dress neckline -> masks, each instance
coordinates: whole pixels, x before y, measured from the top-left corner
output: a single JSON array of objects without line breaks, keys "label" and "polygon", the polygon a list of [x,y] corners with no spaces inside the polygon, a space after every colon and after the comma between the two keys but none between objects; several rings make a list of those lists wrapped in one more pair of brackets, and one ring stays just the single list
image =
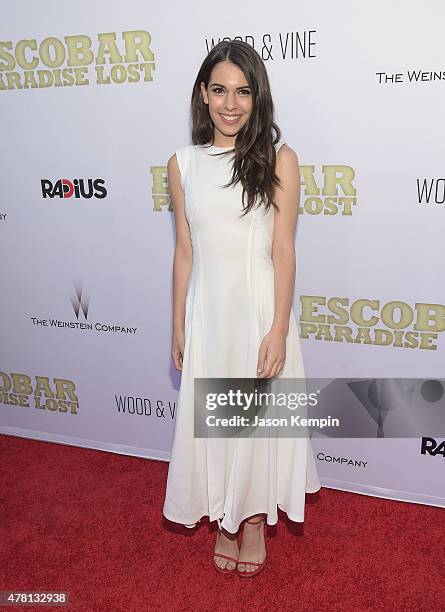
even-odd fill
[{"label": "dress neckline", "polygon": [[207,143],[208,144],[200,145],[196,145],[206,150],[218,150],[220,151],[234,149],[234,146],[223,147],[219,147],[214,145],[210,145]]},{"label": "dress neckline", "polygon": [[[219,147],[214,145],[210,145],[207,143],[208,144],[200,145],[194,145],[201,148],[205,150],[211,150],[222,151],[234,149],[234,146],[223,147]],[[284,140],[280,139],[278,143],[276,143],[275,147],[277,151],[284,142]]]}]

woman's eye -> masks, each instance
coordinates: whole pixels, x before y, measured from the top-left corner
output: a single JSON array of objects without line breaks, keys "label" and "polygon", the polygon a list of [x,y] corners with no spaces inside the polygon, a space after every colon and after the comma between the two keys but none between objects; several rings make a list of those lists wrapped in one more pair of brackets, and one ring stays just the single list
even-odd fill
[{"label": "woman's eye", "polygon": [[[242,91],[241,89],[239,93],[246,94],[246,95],[250,95],[250,90],[246,89],[243,89]],[[212,92],[217,94],[223,91],[221,88],[216,88],[212,89]]]}]

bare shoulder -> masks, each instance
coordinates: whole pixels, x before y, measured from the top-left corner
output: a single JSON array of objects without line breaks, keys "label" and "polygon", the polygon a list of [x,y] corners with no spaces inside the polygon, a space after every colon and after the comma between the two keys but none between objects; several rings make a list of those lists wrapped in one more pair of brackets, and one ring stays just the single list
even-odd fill
[{"label": "bare shoulder", "polygon": [[168,160],[167,165],[168,169],[171,170],[179,169],[176,153],[173,153]]},{"label": "bare shoulder", "polygon": [[175,152],[168,160],[167,165],[167,172],[169,189],[173,197],[174,202],[179,198],[182,193],[182,188],[181,173],[179,163]]},{"label": "bare shoulder", "polygon": [[280,148],[277,154],[275,172],[280,179],[291,183],[298,180],[300,172],[298,156],[294,149],[285,142]]},{"label": "bare shoulder", "polygon": [[168,160],[167,165],[167,171],[170,182],[174,181],[176,183],[180,183],[180,168],[176,153],[173,153]]},{"label": "bare shoulder", "polygon": [[277,165],[280,164],[284,167],[289,166],[293,166],[298,165],[298,158],[297,154],[293,148],[286,143],[284,143],[280,148],[277,154]]}]

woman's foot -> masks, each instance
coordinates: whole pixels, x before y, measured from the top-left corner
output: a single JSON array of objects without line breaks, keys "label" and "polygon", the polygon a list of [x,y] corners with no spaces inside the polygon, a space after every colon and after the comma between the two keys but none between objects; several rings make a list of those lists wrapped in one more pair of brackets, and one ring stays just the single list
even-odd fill
[{"label": "woman's foot", "polygon": [[243,536],[239,557],[244,562],[238,563],[238,572],[243,573],[255,572],[259,566],[254,564],[263,563],[266,557],[266,550],[264,536],[264,515],[260,514],[251,517],[247,520],[252,522],[244,521]]},{"label": "woman's foot", "polygon": [[[238,559],[239,553],[239,549],[237,539],[237,534],[233,534],[222,529],[223,530],[218,529],[216,538],[216,542],[214,552],[214,562],[220,569],[224,569],[227,571],[234,571],[237,566],[236,560]],[[228,559],[222,556],[218,556],[221,554],[226,556],[233,557],[233,559]]]}]

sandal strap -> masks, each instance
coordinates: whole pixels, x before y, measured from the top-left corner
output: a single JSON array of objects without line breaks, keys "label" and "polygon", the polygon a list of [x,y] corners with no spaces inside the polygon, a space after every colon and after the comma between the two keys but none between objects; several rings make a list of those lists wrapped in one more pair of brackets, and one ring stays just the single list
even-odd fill
[{"label": "sandal strap", "polygon": [[235,558],[230,556],[219,553],[214,553],[214,556],[216,556],[230,560],[234,561],[236,564],[238,561],[239,560]]},{"label": "sandal strap", "polygon": [[265,563],[265,559],[263,562],[254,562],[250,561],[238,560],[238,564],[245,564],[256,565],[260,566],[264,564]]}]

